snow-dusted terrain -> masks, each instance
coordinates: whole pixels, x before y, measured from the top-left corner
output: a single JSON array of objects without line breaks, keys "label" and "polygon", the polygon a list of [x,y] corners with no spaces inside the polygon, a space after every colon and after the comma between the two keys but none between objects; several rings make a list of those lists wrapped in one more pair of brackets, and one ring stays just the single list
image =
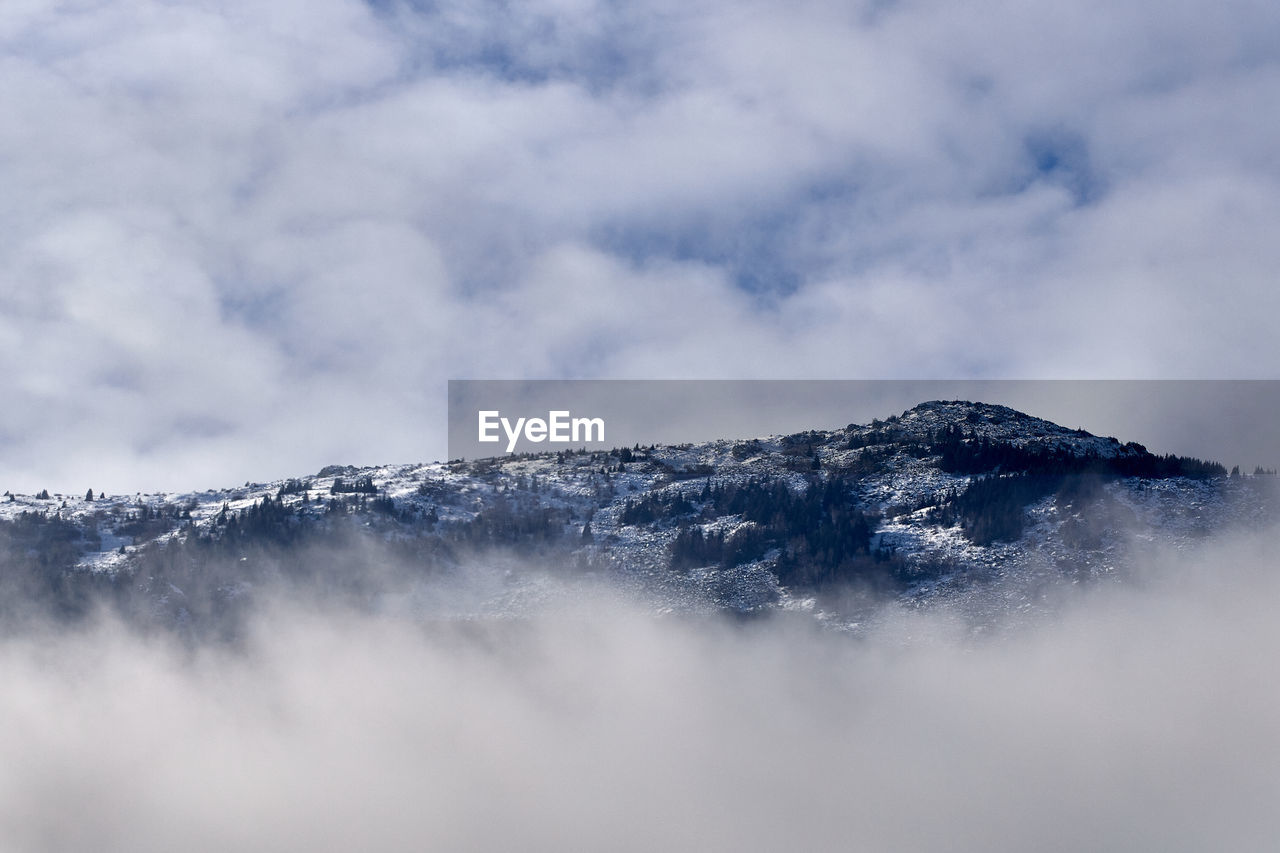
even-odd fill
[{"label": "snow-dusted terrain", "polygon": [[[474,575],[505,564],[475,604],[476,612],[518,610],[521,601],[572,592],[574,584],[607,582],[644,593],[658,609],[815,610],[815,588],[787,581],[779,562],[793,556],[794,541],[767,540],[746,560],[724,559],[672,568],[676,539],[694,532],[730,543],[754,533],[767,538],[765,525],[717,507],[709,491],[765,483],[794,495],[839,482],[842,500],[872,521],[871,535],[856,572],[845,561],[832,570],[842,582],[867,582],[881,565],[890,593],[915,606],[980,598],[1009,613],[1038,608],[1045,595],[1045,578],[1069,584],[1122,575],[1154,548],[1179,548],[1235,523],[1261,524],[1271,518],[1274,477],[1108,476],[1085,498],[1046,493],[1025,505],[1020,535],[1008,541],[979,541],[959,523],[942,520],[940,513],[977,478],[1017,471],[948,472],[937,449],[946,430],[957,431],[966,447],[982,442],[1103,464],[1148,457],[1144,447],[1065,428],[1000,406],[963,402],[930,402],[881,422],[783,436],[598,452],[573,452],[359,468],[333,465],[305,478],[183,493],[4,495],[0,517],[13,531],[35,530],[25,552],[32,559],[51,537],[64,544],[65,574],[129,578],[163,599],[184,593],[175,576],[151,577],[161,555],[205,543],[223,558],[245,562],[245,577],[227,583],[253,586],[263,536],[282,554],[303,534],[330,531],[338,524],[372,542],[419,546],[440,542],[431,564]],[[627,512],[644,500],[675,510],[628,524]],[[413,594],[430,598],[424,581]]]}]

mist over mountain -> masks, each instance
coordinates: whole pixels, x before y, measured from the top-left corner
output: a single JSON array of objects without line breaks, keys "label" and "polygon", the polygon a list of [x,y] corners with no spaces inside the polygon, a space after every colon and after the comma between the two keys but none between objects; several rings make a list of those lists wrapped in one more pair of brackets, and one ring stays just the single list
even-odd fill
[{"label": "mist over mountain", "polygon": [[770,437],[372,468],[330,467],[307,477],[185,494],[6,496],[0,526],[4,627],[0,637],[0,847],[18,850],[171,850],[663,849],[1176,850],[1263,849],[1277,834],[1280,696],[1269,673],[1280,645],[1274,619],[1276,476],[1228,471],[1216,462],[1150,454],[1142,446],[1063,427],[998,405],[933,401],[873,423]]},{"label": "mist over mountain", "polygon": [[885,601],[965,608],[976,629],[1047,609],[1064,586],[1121,580],[1155,548],[1181,549],[1208,535],[1238,527],[1261,528],[1276,515],[1276,477],[1262,468],[1244,476],[1213,461],[1150,454],[1143,446],[1064,427],[1002,406],[962,401],[932,401],[872,423],[786,435],[691,444],[556,452],[374,468],[330,466],[308,477],[182,494],[6,496],[0,507],[0,545],[6,564],[7,612],[50,612],[74,619],[105,603],[136,620],[208,636],[224,636],[262,593],[284,587],[301,596],[335,597],[375,609],[394,606],[430,618],[517,617],[551,598],[616,587],[657,613],[803,614],[835,627],[858,627]]},{"label": "mist over mountain", "polygon": [[1269,673],[1276,654],[1275,475],[1229,472],[1215,462],[1166,456],[988,404],[934,401],[874,423],[755,439],[358,469],[335,465],[306,478],[180,495],[11,496],[4,501],[0,719],[0,846],[17,850],[190,850],[647,849],[1175,850],[1262,849],[1276,836],[1279,695]]},{"label": "mist over mountain", "polygon": [[[754,2],[750,0],[348,0],[183,2],[19,0],[0,10],[0,187],[0,853],[228,851],[1031,851],[1271,851],[1280,837],[1280,656],[1276,423],[1280,423],[1280,240],[1280,4],[1272,2]],[[564,410],[608,422],[610,447],[506,457],[474,432],[476,410],[530,420]]]}]

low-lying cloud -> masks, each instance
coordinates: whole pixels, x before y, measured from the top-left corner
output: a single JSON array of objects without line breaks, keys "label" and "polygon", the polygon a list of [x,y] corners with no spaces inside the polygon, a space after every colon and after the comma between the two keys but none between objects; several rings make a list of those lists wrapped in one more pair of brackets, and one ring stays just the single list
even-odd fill
[{"label": "low-lying cloud", "polygon": [[948,613],[888,611],[871,634],[856,638],[785,618],[733,624],[709,618],[649,615],[615,597],[556,603],[527,618],[431,620],[280,601],[259,608],[236,646],[178,644],[104,621],[72,631],[25,632],[0,642],[0,847],[25,850],[274,850],[567,849],[1150,850],[1265,849],[1280,829],[1271,807],[1280,793],[1280,740],[1274,727],[1280,689],[1270,676],[1280,643],[1273,613],[1280,594],[1270,533],[1208,543],[1192,555],[1164,557],[1125,583],[1095,587],[1073,597],[1053,616],[977,639]]}]

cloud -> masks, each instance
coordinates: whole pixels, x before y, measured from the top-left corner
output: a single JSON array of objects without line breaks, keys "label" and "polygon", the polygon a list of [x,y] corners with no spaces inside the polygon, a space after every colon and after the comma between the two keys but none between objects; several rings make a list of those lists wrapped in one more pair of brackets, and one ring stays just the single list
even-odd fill
[{"label": "cloud", "polygon": [[0,355],[0,455],[9,489],[176,488],[298,474],[328,463],[428,459],[444,455],[444,380],[469,376],[1264,376],[1276,354],[1272,330],[1278,178],[1272,150],[1279,16],[1269,4],[986,4],[979,10],[940,3],[793,4],[536,2],[521,4],[381,2],[225,3],[216,10],[138,0],[107,5],[25,2],[0,17],[0,85],[11,115],[0,135]]},{"label": "cloud", "polygon": [[[1064,594],[1055,612],[978,637],[967,633],[962,614],[888,610],[862,638],[815,630],[805,619],[726,624],[710,618],[649,616],[617,595],[553,597],[522,619],[424,620],[283,599],[259,611],[237,647],[183,646],[106,622],[55,632],[8,633],[0,643],[0,666],[7,683],[0,709],[0,842],[15,849],[313,849],[418,849],[422,847],[676,849],[1097,849],[1121,843],[1127,850],[1253,849],[1275,837],[1276,686],[1269,677],[1279,641],[1273,616],[1277,588],[1271,533],[1215,539],[1194,552],[1159,556],[1126,583]],[[467,592],[445,586],[434,607],[470,606]]]}]

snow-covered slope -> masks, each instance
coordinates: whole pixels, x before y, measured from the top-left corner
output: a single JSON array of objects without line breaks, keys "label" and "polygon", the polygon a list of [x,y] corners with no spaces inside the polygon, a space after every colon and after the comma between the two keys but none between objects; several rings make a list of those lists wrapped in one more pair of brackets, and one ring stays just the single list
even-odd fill
[{"label": "snow-covered slope", "polygon": [[[1124,573],[1150,544],[1176,548],[1246,518],[1256,525],[1272,518],[1274,477],[1227,478],[1193,466],[1194,475],[1124,476],[1151,456],[1141,447],[1057,425],[1001,406],[959,401],[932,401],[880,422],[790,435],[588,453],[551,453],[460,462],[366,467],[331,466],[310,477],[177,494],[4,496],[0,512],[11,555],[72,575],[126,576],[148,590],[176,588],[173,554],[182,554],[187,578],[198,574],[202,560],[241,561],[247,580],[220,573],[224,585],[252,584],[266,553],[278,562],[300,543],[321,542],[336,530],[397,548],[401,559],[462,571],[484,553],[573,568],[575,577],[604,577],[645,592],[661,609],[807,609],[832,585],[869,585],[918,605],[957,600],[998,585],[1005,609],[1032,608],[1045,576],[1076,583]],[[975,535],[982,506],[953,518],[972,482],[984,477],[1011,484],[1019,473],[1039,491],[1017,510],[1016,536]],[[989,470],[961,470],[943,446],[949,440],[953,449],[1013,448],[1024,469],[1007,461]],[[1060,470],[1091,479],[1089,489],[1066,488]],[[533,572],[504,569],[510,584],[528,582]]]}]

